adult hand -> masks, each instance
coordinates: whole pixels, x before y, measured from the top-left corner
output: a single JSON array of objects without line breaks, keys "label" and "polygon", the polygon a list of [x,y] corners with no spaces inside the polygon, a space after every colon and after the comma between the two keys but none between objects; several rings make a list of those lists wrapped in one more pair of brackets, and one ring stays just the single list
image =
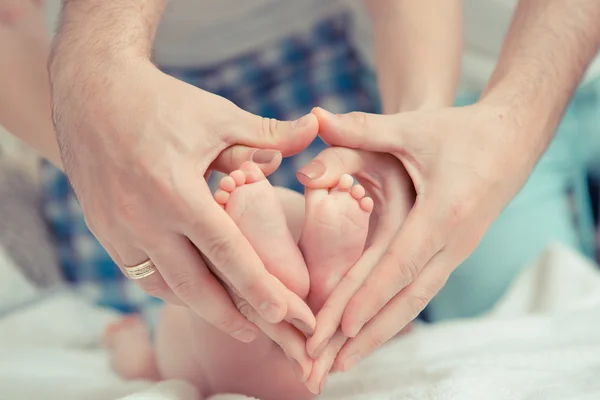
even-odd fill
[{"label": "adult hand", "polygon": [[317,130],[316,116],[308,115],[295,122],[283,122],[261,118],[242,110],[229,101],[186,84],[162,73],[146,59],[128,55],[123,58],[100,59],[89,55],[96,61],[70,62],[69,56],[54,61],[50,68],[54,102],[53,115],[64,166],[80,202],[88,226],[121,268],[138,264],[150,258],[156,265],[159,272],[137,281],[145,291],[169,302],[185,304],[214,326],[242,341],[252,341],[256,336],[257,327],[241,315],[222,285],[206,266],[203,256],[213,264],[215,275],[242,297],[263,318],[272,324],[297,319],[314,328],[314,317],[304,302],[268,273],[248,242],[225,212],[213,199],[205,179],[211,167],[219,168],[218,155],[235,144],[278,151],[254,153],[257,157],[272,158],[301,151],[315,138]]},{"label": "adult hand", "polygon": [[32,11],[41,7],[43,3],[43,0],[0,0],[0,24],[11,24],[16,22],[28,14]]},{"label": "adult hand", "polygon": [[346,275],[317,315],[317,330],[308,343],[309,354],[316,358],[340,326],[344,336],[351,338],[337,355],[334,369],[346,370],[395,335],[419,314],[444,284],[452,271],[472,252],[491,223],[525,182],[540,153],[540,144],[526,134],[528,127],[520,125],[501,107],[481,102],[472,106],[386,115],[355,113],[335,116],[320,108],[313,111],[319,120],[320,136],[329,144],[389,154],[401,162],[407,170],[416,191],[416,201],[406,220],[394,234],[389,246],[371,246],[355,266]]},{"label": "adult hand", "polygon": [[[373,257],[388,247],[414,204],[415,194],[412,182],[402,163],[395,157],[389,154],[363,151],[340,147],[331,147],[324,150],[308,164],[298,171],[298,179],[306,186],[314,189],[331,187],[337,184],[340,176],[345,173],[351,174],[360,182],[374,202],[374,206],[370,221],[369,231],[364,258]],[[316,341],[310,337],[307,344],[307,349],[310,355],[318,354],[306,385],[314,393],[319,393],[324,386],[327,376],[338,353],[348,339],[338,330],[326,344],[319,348],[323,340]],[[320,338],[323,334],[328,335],[330,326],[317,324],[313,337]]]}]

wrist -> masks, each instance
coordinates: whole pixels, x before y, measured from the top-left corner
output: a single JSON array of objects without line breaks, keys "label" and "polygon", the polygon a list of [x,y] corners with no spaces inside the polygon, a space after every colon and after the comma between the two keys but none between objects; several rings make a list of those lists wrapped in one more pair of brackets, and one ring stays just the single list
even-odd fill
[{"label": "wrist", "polygon": [[524,104],[522,100],[516,96],[514,91],[505,91],[499,88],[483,92],[476,106],[486,114],[486,120],[490,125],[498,128],[497,132],[503,132],[515,145],[515,151],[522,150],[530,160],[532,167],[546,150],[553,137],[554,129],[548,118],[544,118],[543,109],[531,104]]}]

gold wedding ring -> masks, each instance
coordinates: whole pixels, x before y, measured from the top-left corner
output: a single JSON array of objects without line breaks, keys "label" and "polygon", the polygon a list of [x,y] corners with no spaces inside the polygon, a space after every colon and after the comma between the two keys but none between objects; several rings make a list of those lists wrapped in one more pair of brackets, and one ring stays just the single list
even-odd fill
[{"label": "gold wedding ring", "polygon": [[134,266],[129,267],[125,267],[127,273],[131,279],[135,280],[142,279],[151,275],[158,270],[157,269],[153,262],[149,258],[149,260]]}]

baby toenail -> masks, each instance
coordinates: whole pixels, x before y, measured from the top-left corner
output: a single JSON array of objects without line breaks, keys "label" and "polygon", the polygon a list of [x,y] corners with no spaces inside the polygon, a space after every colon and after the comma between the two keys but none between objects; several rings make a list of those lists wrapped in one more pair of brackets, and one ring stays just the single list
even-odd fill
[{"label": "baby toenail", "polygon": [[327,377],[324,377],[321,382],[319,388],[319,392],[320,394],[323,390],[326,382]]},{"label": "baby toenail", "polygon": [[258,164],[268,164],[281,154],[279,151],[275,150],[256,150],[252,155],[252,161]]},{"label": "baby toenail", "polygon": [[310,163],[303,167],[298,170],[298,173],[303,175],[310,179],[316,179],[324,175],[326,171],[325,166],[321,162],[317,161],[311,161]]},{"label": "baby toenail", "polygon": [[314,331],[309,325],[302,321],[295,318],[291,320],[291,322],[295,327],[306,335],[311,336],[314,332]]}]

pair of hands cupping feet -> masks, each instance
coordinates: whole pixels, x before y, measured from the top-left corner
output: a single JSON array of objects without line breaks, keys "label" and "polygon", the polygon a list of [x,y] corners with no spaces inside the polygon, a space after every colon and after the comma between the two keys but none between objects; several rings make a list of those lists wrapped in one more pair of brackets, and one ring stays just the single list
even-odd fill
[{"label": "pair of hands cupping feet", "polygon": [[[215,194],[215,200],[222,205],[261,258],[269,272],[307,304],[299,304],[296,298],[289,298],[288,318],[297,329],[286,323],[272,324],[264,320],[241,297],[231,294],[243,314],[281,347],[294,366],[300,378],[312,392],[319,393],[323,388],[327,376],[347,339],[340,331],[329,332],[320,328],[318,323],[307,325],[304,321],[315,321],[310,312],[318,316],[323,306],[344,309],[345,304],[328,301],[330,295],[344,277],[360,259],[371,252],[385,250],[414,202],[414,188],[400,161],[388,155],[336,147],[332,147],[325,150],[298,172],[298,178],[306,187],[304,199],[294,199],[293,194],[284,194],[272,187],[257,164],[247,162],[220,181],[220,188]],[[318,340],[322,336],[327,336],[326,340]],[[356,185],[353,176],[360,182]]]}]

